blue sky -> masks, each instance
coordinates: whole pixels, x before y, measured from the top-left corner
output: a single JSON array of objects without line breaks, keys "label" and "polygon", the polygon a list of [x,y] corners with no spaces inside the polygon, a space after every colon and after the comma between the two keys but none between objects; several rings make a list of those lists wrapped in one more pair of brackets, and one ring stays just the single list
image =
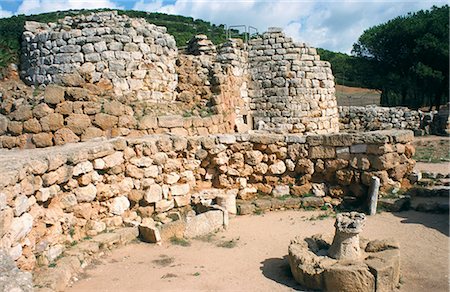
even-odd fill
[{"label": "blue sky", "polygon": [[87,8],[108,8],[131,9],[189,16],[202,19],[217,24],[242,24],[256,26],[261,33],[271,26],[282,27],[287,34],[298,41],[305,42],[313,46],[341,52],[350,53],[353,44],[363,32],[364,30],[398,16],[424,9],[430,9],[433,5],[440,6],[447,4],[449,0],[338,0],[196,0],[56,0],[0,0],[0,17],[8,17],[15,14],[33,14],[50,11]]}]

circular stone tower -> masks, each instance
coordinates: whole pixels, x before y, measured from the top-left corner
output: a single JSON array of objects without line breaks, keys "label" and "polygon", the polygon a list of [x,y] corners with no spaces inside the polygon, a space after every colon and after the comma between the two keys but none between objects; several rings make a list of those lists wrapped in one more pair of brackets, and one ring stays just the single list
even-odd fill
[{"label": "circular stone tower", "polygon": [[277,130],[284,132],[311,134],[339,133],[338,111],[335,95],[335,85],[330,63],[325,61],[321,61],[316,49],[301,43],[295,43],[278,28],[269,28],[268,32],[264,33],[261,38],[254,39],[249,42],[249,69],[250,77],[249,94],[255,129]]}]

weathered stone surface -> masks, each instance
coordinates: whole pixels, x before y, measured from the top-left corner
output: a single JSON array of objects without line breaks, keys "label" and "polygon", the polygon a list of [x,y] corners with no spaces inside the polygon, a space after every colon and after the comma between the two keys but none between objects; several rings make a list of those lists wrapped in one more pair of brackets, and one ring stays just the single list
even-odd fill
[{"label": "weathered stone surface", "polygon": [[162,116],[158,117],[158,123],[159,127],[166,128],[170,128],[183,127],[183,122],[184,124],[183,118],[182,116],[176,115],[172,115],[170,116]]},{"label": "weathered stone surface", "polygon": [[278,185],[274,187],[272,191],[272,196],[275,197],[279,197],[286,196],[290,195],[290,187],[287,185]]},{"label": "weathered stone surface", "polygon": [[53,135],[50,133],[41,133],[33,135],[32,140],[36,147],[48,147],[53,145]]},{"label": "weathered stone surface", "polygon": [[269,172],[272,174],[278,175],[283,174],[286,170],[286,166],[284,162],[283,161],[279,161],[269,166]]},{"label": "weathered stone surface", "polygon": [[56,131],[64,127],[64,119],[62,115],[57,113],[52,113],[40,119],[40,123],[42,127],[42,130],[46,132],[52,131]]},{"label": "weathered stone surface", "polygon": [[18,291],[29,292],[33,291],[33,287],[32,274],[29,272],[24,272],[19,270],[16,265],[12,259],[4,250],[0,250],[0,291]]},{"label": "weathered stone surface", "polygon": [[96,197],[97,193],[97,188],[92,184],[87,185],[89,186],[84,187],[80,187],[74,190],[74,192],[78,202],[89,202],[93,201]]},{"label": "weathered stone surface", "polygon": [[201,236],[220,229],[224,227],[224,212],[220,210],[211,210],[193,217],[188,217],[186,223],[186,229],[183,235],[187,238],[191,238]]},{"label": "weathered stone surface", "polygon": [[64,101],[64,96],[65,92],[63,87],[51,85],[46,87],[44,97],[44,101],[49,104],[54,105],[58,104]]},{"label": "weathered stone surface", "polygon": [[88,115],[82,114],[71,114],[66,118],[66,122],[67,128],[68,128],[74,132],[74,133],[79,135],[83,133],[91,124],[91,120]]},{"label": "weathered stone surface", "polygon": [[71,130],[67,128],[63,128],[58,130],[54,133],[54,137],[55,145],[63,145],[67,143],[74,143],[80,141],[80,138],[71,131]]},{"label": "weathered stone surface", "polygon": [[356,291],[360,292],[365,291],[375,291],[375,278],[369,271],[367,265],[363,264],[358,264],[354,263],[356,264],[348,265],[336,264],[325,271],[323,275],[325,289],[328,291]]},{"label": "weathered stone surface", "polygon": [[110,208],[110,212],[115,215],[121,215],[130,207],[130,203],[127,197],[123,196],[119,196],[119,197],[114,198],[111,204]]},{"label": "weathered stone surface", "polygon": [[139,225],[139,238],[145,242],[152,243],[156,243],[161,241],[161,237],[159,229],[156,226],[148,224],[143,224]]},{"label": "weathered stone surface", "polygon": [[149,187],[149,188],[145,193],[144,197],[142,198],[148,203],[155,203],[161,200],[162,200],[162,188],[158,184],[154,184]]}]

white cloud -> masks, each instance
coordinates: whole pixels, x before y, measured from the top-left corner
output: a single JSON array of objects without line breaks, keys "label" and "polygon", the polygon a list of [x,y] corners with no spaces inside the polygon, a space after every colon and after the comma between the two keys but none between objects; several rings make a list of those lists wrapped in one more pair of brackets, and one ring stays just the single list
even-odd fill
[{"label": "white cloud", "polygon": [[132,9],[134,10],[143,11],[150,11],[148,12],[158,11],[163,5],[162,0],[150,1],[138,0],[134,5]]},{"label": "white cloud", "polygon": [[349,53],[353,44],[364,31],[374,25],[380,24],[397,16],[423,9],[428,9],[433,5],[446,5],[446,0],[425,1],[415,0],[404,0],[400,1],[394,0],[342,0],[338,1],[328,0],[317,1],[311,0],[259,0],[178,0],[172,4],[166,5],[160,0],[139,0],[132,9],[189,16],[202,19],[217,24],[242,24],[256,26],[261,33],[271,26],[281,26],[288,35],[299,41],[318,47]]},{"label": "white cloud", "polygon": [[79,9],[85,9],[108,8],[121,8],[114,2],[110,0],[68,0],[64,1],[44,0],[23,0],[23,1],[18,8],[16,14],[36,14],[46,12],[62,10]]},{"label": "white cloud", "polygon": [[6,18],[12,16],[13,14],[12,12],[5,10],[3,10],[1,4],[0,7],[0,18]]}]

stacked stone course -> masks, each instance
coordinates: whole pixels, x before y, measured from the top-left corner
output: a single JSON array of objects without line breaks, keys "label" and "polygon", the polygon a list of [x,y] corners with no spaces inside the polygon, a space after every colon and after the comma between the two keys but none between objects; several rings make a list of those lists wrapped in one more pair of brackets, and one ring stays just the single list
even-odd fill
[{"label": "stacked stone course", "polygon": [[251,40],[249,44],[249,57],[250,75],[252,80],[249,95],[252,99],[251,106],[253,113],[255,126],[261,123],[260,128],[279,129],[289,132],[302,133],[315,133],[319,134],[334,133],[339,131],[338,116],[333,77],[330,64],[321,60],[315,49],[301,43],[295,43],[278,28],[269,28],[269,31],[263,34],[262,39]]},{"label": "stacked stone course", "polygon": [[99,83],[106,87],[112,86],[116,95],[134,93],[140,100],[165,101],[173,101],[175,97],[174,91],[177,84],[177,76],[175,70],[175,64],[178,53],[174,37],[166,33],[166,28],[147,23],[144,19],[132,19],[126,16],[119,15],[114,11],[109,12],[101,12],[89,15],[68,16],[56,23],[45,24],[33,22],[27,22],[23,33],[22,52],[22,66],[21,76],[27,83],[37,85],[54,83],[72,85],[79,84],[83,82]]},{"label": "stacked stone course", "polygon": [[183,136],[192,135],[202,135],[233,132],[232,121],[224,114],[209,113],[206,117],[196,116],[185,117],[179,114],[160,115],[139,108],[139,104],[128,104],[124,101],[117,100],[83,88],[64,87],[48,85],[42,95],[35,97],[29,97],[25,93],[18,96],[5,92],[3,101],[0,107],[1,112],[0,117],[0,148],[39,148],[91,140],[97,138],[124,136],[137,137],[157,133],[172,133]]},{"label": "stacked stone course", "polygon": [[406,107],[383,107],[372,105],[367,106],[338,106],[340,127],[341,131],[369,131],[395,129],[403,129],[412,130],[416,136],[432,134],[443,135],[448,135],[450,126],[448,105],[442,106],[439,111],[428,112],[424,112],[420,110],[412,110]]},{"label": "stacked stone course", "polygon": [[46,265],[57,257],[64,249],[64,245],[118,226],[139,224],[143,220],[154,220],[164,225],[172,221],[172,212],[184,214],[197,204],[216,204],[222,192],[209,188],[217,188],[230,191],[229,195],[246,200],[251,200],[262,195],[273,197],[291,195],[299,199],[292,203],[292,208],[311,206],[319,207],[325,204],[340,204],[344,198],[364,202],[370,178],[375,175],[381,179],[382,190],[400,187],[401,182],[415,164],[411,157],[415,149],[410,145],[413,136],[411,131],[382,131],[355,135],[341,134],[301,136],[297,135],[236,134],[189,137],[170,135],[153,135],[140,138],[118,138],[107,141],[70,144],[60,147],[29,150],[0,150],[0,171],[2,175],[0,182],[0,248],[8,251],[22,269],[30,270],[38,263]]}]

